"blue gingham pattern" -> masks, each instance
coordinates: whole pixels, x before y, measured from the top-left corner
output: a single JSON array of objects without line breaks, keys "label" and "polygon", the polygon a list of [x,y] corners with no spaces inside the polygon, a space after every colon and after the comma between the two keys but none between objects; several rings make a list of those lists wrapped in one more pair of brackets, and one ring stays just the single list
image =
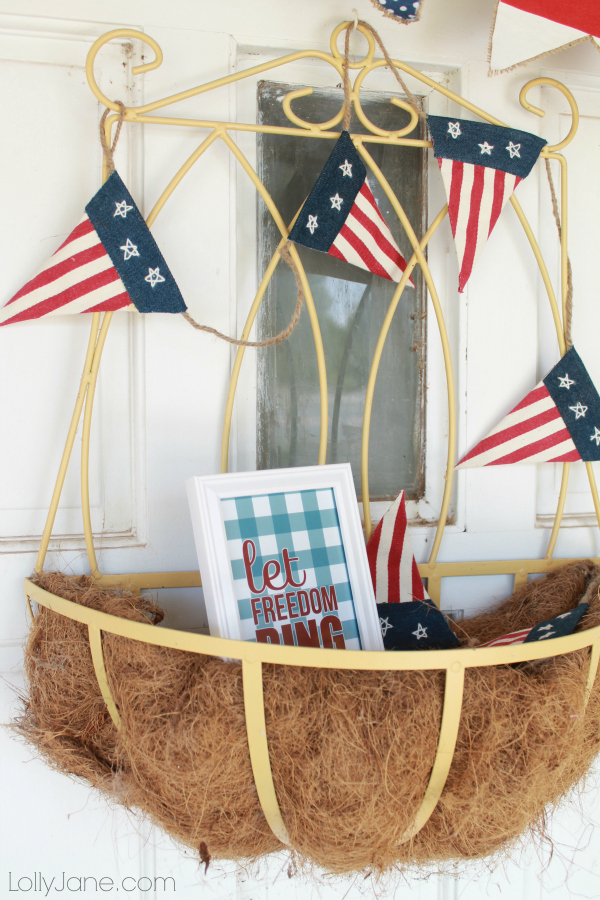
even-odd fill
[{"label": "blue gingham pattern", "polygon": [[[242,639],[256,642],[255,628],[266,626],[263,611],[258,616],[258,626],[254,624],[250,598],[278,593],[267,589],[260,594],[251,594],[245,572],[243,557],[243,542],[250,538],[256,546],[256,559],[251,567],[256,585],[262,584],[263,565],[268,560],[277,558],[284,572],[282,551],[286,547],[290,557],[298,557],[298,561],[290,563],[295,582],[302,581],[302,573],[306,572],[306,580],[302,588],[285,587],[288,592],[334,586],[338,605],[337,614],[341,620],[346,649],[361,649],[359,633],[334,494],[332,488],[285,493],[278,493],[222,499],[221,508],[226,533],[227,545],[241,625]],[[281,636],[281,622],[268,622],[268,626],[277,628]],[[300,617],[293,620],[306,623],[308,617]],[[323,615],[310,615],[319,623]],[[280,584],[284,578],[281,574],[275,581]]]}]

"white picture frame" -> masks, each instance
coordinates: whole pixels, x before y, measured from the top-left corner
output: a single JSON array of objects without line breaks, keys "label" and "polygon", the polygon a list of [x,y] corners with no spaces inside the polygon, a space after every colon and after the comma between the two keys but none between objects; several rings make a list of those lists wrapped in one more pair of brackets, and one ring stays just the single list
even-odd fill
[{"label": "white picture frame", "polygon": [[233,639],[345,649],[385,650],[381,632],[350,463],[191,477],[186,483],[211,635]]}]

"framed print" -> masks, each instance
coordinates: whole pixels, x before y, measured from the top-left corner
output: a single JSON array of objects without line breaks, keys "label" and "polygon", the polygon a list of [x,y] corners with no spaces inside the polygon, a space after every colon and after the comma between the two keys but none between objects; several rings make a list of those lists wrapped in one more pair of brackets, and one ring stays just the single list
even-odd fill
[{"label": "framed print", "polygon": [[384,649],[350,465],[338,464],[194,477],[186,482],[211,635],[235,639],[301,646],[375,650]]}]

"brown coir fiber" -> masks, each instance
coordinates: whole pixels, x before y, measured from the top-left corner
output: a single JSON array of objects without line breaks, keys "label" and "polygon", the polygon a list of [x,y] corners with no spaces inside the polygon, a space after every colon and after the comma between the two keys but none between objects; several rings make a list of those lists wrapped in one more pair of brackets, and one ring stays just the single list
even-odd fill
[{"label": "brown coir fiber", "polygon": [[[542,834],[547,813],[587,772],[600,746],[600,681],[596,682],[585,716],[581,715],[589,657],[589,649],[533,663],[468,670],[456,752],[442,797],[429,821],[410,843],[397,844],[422,801],[437,747],[443,696],[443,675],[437,672],[349,672],[264,666],[266,720],[274,780],[282,814],[299,860],[339,873],[482,858],[511,848],[521,834]],[[138,643],[106,633],[102,640],[109,682],[123,721],[118,736],[101,698],[92,666],[86,628],[40,607],[25,650],[29,692],[17,729],[59,770],[82,777],[119,802],[139,809],[183,844],[214,858],[255,859],[280,847],[262,816],[253,782],[246,739],[240,664]],[[591,606],[580,627],[589,628],[600,623],[600,570],[583,560],[525,585],[496,610],[463,622],[464,642],[472,645],[567,611],[585,594]],[[55,573],[37,579],[45,589],[88,606],[141,621],[159,622],[162,613],[153,604],[134,595],[100,590],[87,578],[72,579]]]}]

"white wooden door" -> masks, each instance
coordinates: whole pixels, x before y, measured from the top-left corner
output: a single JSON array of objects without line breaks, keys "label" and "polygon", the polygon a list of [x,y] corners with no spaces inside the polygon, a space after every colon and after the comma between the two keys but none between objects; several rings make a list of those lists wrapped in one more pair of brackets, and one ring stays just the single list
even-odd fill
[{"label": "white wooden door", "polygon": [[[77,1],[0,0],[0,93],[4,118],[0,148],[0,304],[10,298],[69,232],[100,183],[99,108],[87,86],[83,69],[87,52],[97,35],[123,25],[146,31],[162,45],[165,61],[159,70],[134,79],[130,71],[146,51],[121,39],[102,51],[97,68],[101,89],[131,105],[171,94],[285,52],[312,47],[327,50],[331,30],[351,12],[340,0],[305,0],[301,8],[281,0],[230,0],[226,3]],[[419,876],[376,886],[369,880],[289,877],[286,858],[274,858],[257,870],[214,863],[205,876],[195,858],[124,810],[110,808],[87,788],[49,770],[3,730],[0,769],[0,897],[10,897],[47,892],[50,898],[68,877],[63,895],[96,891],[137,897],[330,898],[407,895],[425,900],[505,895],[564,898],[600,895],[598,795],[590,789],[579,813],[561,813],[553,826],[554,854],[529,848],[511,864],[460,879]],[[103,572],[127,572],[194,569],[196,560],[184,489],[187,476],[218,471],[221,423],[232,353],[225,344],[195,333],[180,317],[115,315],[109,334],[94,414],[91,489],[93,523]],[[22,642],[27,626],[21,579],[31,573],[83,363],[90,317],[59,318],[0,330],[0,569],[1,582],[0,667],[7,722],[16,703],[12,687],[21,685]],[[452,343],[459,404],[459,452],[470,448],[557,359],[549,315],[534,264],[511,209],[506,209],[464,295],[456,294],[457,265],[447,222],[431,244],[429,258],[442,295]],[[156,222],[154,232],[195,318],[231,334],[239,330],[250,301],[256,255],[255,210],[227,150],[217,143],[187,178]],[[394,56],[407,59],[502,119],[529,131],[539,126],[516,102],[522,82],[542,72],[540,65],[488,80],[485,60],[492,0],[426,0],[421,24],[406,29],[380,17],[367,0],[356,0],[360,16],[374,22]],[[455,519],[444,540],[440,559],[534,556],[544,552],[557,485],[555,469],[527,467],[471,472],[458,478],[453,504]],[[569,147],[572,257],[575,274],[575,338],[598,384],[596,286],[599,280],[598,235],[600,94],[584,47],[554,57],[546,69],[573,89],[583,112],[580,137]],[[118,167],[142,210],[147,213],[174,172],[199,143],[198,133],[183,129],[125,129],[117,154]],[[439,497],[446,433],[440,347],[431,316],[429,331],[427,415],[429,497]],[[47,565],[76,573],[86,571],[75,449]],[[556,553],[566,556],[600,555],[585,483],[574,465],[566,522]],[[255,114],[253,86],[238,90],[227,88],[187,102],[175,114],[247,121]],[[444,587],[443,605],[468,613],[510,593],[508,579],[455,579]],[[520,187],[520,200],[551,259],[558,259],[547,188],[537,172]],[[171,625],[200,628],[206,624],[198,591],[161,595]],[[240,469],[252,462],[252,390],[246,390],[235,425],[231,464]],[[548,91],[533,100],[549,111],[541,132],[552,141],[568,127],[564,105]],[[431,165],[429,195],[434,216],[443,200],[437,166]],[[418,560],[426,560],[433,528],[413,529]],[[277,78],[318,83],[323,72],[298,68]],[[457,112],[434,96],[430,110]]]}]

